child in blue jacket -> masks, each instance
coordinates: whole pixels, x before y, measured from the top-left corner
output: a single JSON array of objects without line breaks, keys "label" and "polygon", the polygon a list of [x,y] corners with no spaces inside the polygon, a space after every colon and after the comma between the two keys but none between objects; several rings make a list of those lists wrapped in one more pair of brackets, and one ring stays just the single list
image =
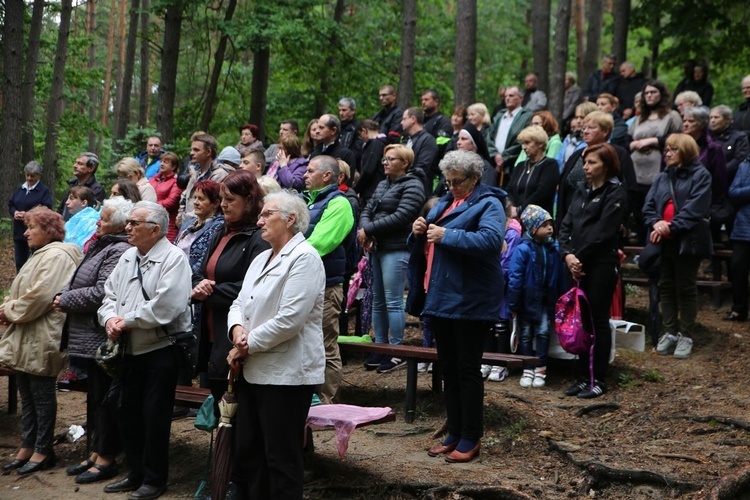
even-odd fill
[{"label": "child in blue jacket", "polygon": [[[552,238],[553,232],[552,217],[547,211],[536,205],[528,205],[520,216],[521,223],[525,231],[522,239],[512,256],[509,270],[507,304],[512,314],[517,317],[520,330],[519,355],[537,355],[541,361],[540,366],[534,369],[525,369],[520,380],[521,387],[544,387],[546,382],[546,372],[547,356],[551,332],[554,330],[554,313],[556,302],[563,292],[563,264],[557,242]],[[536,353],[532,347],[532,340],[536,339]]]}]

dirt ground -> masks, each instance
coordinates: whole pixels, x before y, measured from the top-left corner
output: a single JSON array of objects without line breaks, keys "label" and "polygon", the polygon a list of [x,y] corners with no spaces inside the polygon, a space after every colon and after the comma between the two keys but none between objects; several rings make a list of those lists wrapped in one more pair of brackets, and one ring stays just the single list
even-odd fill
[{"label": "dirt ground", "polygon": [[[750,373],[746,366],[750,333],[747,323],[729,323],[719,320],[727,312],[729,297],[724,298],[724,307],[715,310],[708,295],[703,296],[693,355],[688,361],[656,356],[648,346],[644,353],[620,350],[609,375],[609,393],[598,399],[585,401],[562,396],[562,390],[572,382],[570,362],[550,363],[547,388],[526,390],[518,385],[518,372],[502,383],[485,382],[485,431],[480,458],[469,464],[449,464],[424,452],[435,442],[430,436],[443,422],[442,395],[431,392],[431,374],[420,374],[416,422],[408,424],[403,421],[406,370],[380,375],[363,370],[360,359],[350,359],[345,367],[342,402],[367,406],[392,406],[398,421],[354,431],[345,458],[338,458],[333,431],[314,432],[315,451],[307,463],[306,498],[389,499],[443,499],[518,498],[553,499],[592,497],[617,499],[708,498],[712,488],[725,492],[713,498],[750,498],[750,489],[742,489],[750,475]],[[101,484],[77,485],[65,473],[65,468],[85,456],[86,439],[74,443],[62,442],[54,447],[59,461],[56,468],[28,476],[0,475],[0,498],[46,499],[117,498],[125,495],[104,495]],[[192,418],[173,422],[169,488],[164,498],[191,498],[204,475],[210,435],[194,428]],[[7,377],[0,378],[0,463],[10,462],[19,443],[19,417],[7,414]],[[70,425],[85,423],[85,394],[58,392],[57,433],[64,433]],[[645,322],[646,291],[629,290],[626,320]],[[0,252],[1,268],[12,269],[11,261]],[[408,328],[411,342],[419,343],[418,329]],[[7,290],[10,276],[0,286]]]}]

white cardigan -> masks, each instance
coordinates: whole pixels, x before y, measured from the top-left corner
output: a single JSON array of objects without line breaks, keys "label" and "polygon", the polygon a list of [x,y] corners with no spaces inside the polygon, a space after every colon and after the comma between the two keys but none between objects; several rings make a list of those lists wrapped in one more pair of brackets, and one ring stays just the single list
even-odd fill
[{"label": "white cardigan", "polygon": [[325,382],[325,350],[323,341],[322,320],[325,285],[325,273],[323,264],[316,250],[298,233],[285,245],[276,257],[270,263],[271,249],[260,254],[252,262],[246,274],[238,298],[233,302],[228,315],[228,337],[232,341],[231,328],[239,324],[249,332],[248,339],[249,356],[243,362],[243,373],[245,380],[252,384],[271,385],[316,385]]}]

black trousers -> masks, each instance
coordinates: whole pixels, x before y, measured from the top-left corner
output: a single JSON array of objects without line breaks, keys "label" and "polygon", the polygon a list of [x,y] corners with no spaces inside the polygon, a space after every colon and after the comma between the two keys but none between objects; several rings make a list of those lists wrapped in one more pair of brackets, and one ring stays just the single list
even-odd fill
[{"label": "black trousers", "polygon": [[[594,363],[594,376],[599,382],[604,382],[607,374],[612,343],[611,331],[609,323],[611,304],[619,271],[616,265],[612,263],[584,263],[583,269],[586,274],[580,281],[580,287],[585,291],[590,307],[591,319],[584,307],[584,321],[587,323],[592,320],[595,334]],[[576,367],[576,377],[581,380],[588,380],[590,372],[589,361],[590,357],[588,352],[580,355]]]},{"label": "black trousers", "polygon": [[235,456],[233,478],[238,484],[238,499],[269,499],[280,500],[293,499],[298,500],[303,498],[303,448],[305,424],[315,386],[293,386],[248,384],[241,375],[236,386],[238,402],[235,430]]},{"label": "black trousers", "polygon": [[169,464],[169,444],[173,409],[178,370],[176,354],[173,345],[147,353],[135,356],[129,355],[124,356],[124,364],[122,404],[120,412],[120,428],[127,460],[130,469],[129,477],[147,484],[161,487],[167,484]]},{"label": "black trousers", "polygon": [[481,371],[481,360],[488,333],[491,326],[490,322],[447,319],[432,316],[429,320],[430,328],[434,334],[437,351],[444,381],[446,410],[449,434],[473,441],[479,440],[483,435],[483,407],[484,387]]},{"label": "black trousers", "polygon": [[119,412],[116,406],[116,401],[105,401],[113,380],[107,373],[103,371],[93,359],[82,359],[88,373],[87,412],[87,434],[91,451],[106,457],[113,457],[119,454],[122,450],[119,422]]},{"label": "black trousers", "polygon": [[744,241],[733,241],[733,250],[730,268],[730,278],[732,285],[733,304],[732,310],[743,316],[747,316],[748,312],[748,277],[750,273],[750,242]]}]

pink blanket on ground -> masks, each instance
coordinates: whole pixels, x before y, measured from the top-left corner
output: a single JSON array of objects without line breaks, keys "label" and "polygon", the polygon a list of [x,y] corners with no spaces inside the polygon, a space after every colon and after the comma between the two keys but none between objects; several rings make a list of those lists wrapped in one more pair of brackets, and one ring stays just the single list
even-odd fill
[{"label": "pink blanket on ground", "polygon": [[384,418],[393,411],[390,407],[363,407],[339,404],[313,406],[309,410],[307,421],[307,426],[313,428],[334,427],[336,434],[336,445],[339,456],[344,457],[348,448],[349,439],[356,426]]}]

